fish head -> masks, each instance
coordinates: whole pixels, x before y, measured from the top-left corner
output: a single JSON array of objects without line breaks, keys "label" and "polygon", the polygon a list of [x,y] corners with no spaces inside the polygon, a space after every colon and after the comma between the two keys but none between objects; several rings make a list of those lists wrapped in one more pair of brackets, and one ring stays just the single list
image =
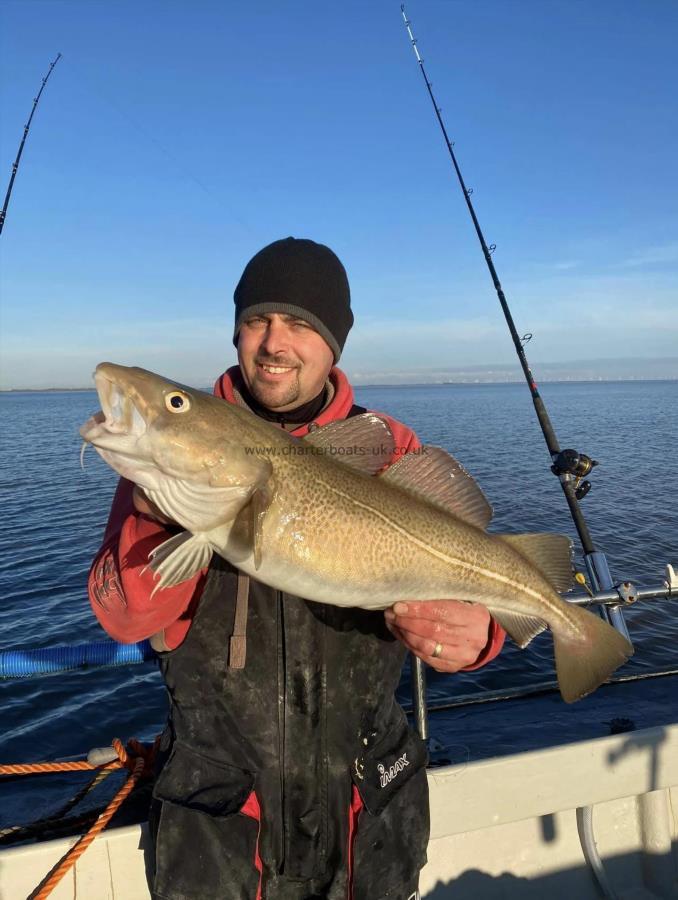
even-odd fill
[{"label": "fish head", "polygon": [[248,442],[242,438],[247,428],[246,412],[214,396],[167,379],[144,369],[105,362],[98,365],[93,375],[102,410],[89,419],[80,429],[81,438],[94,446],[105,461],[121,475],[142,487],[165,512],[187,527],[188,514],[182,509],[180,518],[170,495],[188,491],[193,497],[184,497],[182,507],[194,504],[202,510],[195,512],[204,527],[206,519],[214,523],[216,510],[207,508],[220,497],[220,515],[227,517],[233,514],[233,502],[224,502],[225,495],[242,507],[254,490],[266,481],[270,473],[270,463],[266,459],[247,452]]}]

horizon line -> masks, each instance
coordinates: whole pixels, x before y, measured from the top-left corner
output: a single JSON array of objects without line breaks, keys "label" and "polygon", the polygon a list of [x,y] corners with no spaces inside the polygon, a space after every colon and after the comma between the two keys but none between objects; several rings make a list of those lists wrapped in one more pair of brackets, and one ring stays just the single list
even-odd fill
[{"label": "horizon line", "polygon": [[[526,379],[517,377],[498,380],[471,379],[419,382],[358,382],[352,383],[352,388],[383,387],[389,388],[418,387],[444,387],[454,385],[466,386],[516,384],[524,384]],[[543,377],[539,379],[539,383],[563,384],[586,383],[669,382],[678,381],[678,375],[659,377],[646,377],[638,376],[616,377],[583,377],[555,378]],[[36,388],[24,387],[12,387],[6,388],[0,387],[0,394],[17,393],[91,392],[96,393],[96,387],[79,387],[53,386]],[[207,392],[211,390],[207,386],[199,387],[192,385],[194,389]]]}]

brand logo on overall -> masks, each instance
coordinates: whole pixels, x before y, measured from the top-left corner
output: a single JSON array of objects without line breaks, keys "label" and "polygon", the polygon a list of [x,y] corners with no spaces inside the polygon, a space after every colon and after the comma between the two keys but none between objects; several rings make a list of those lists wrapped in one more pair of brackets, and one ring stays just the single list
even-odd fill
[{"label": "brand logo on overall", "polygon": [[395,763],[391,766],[387,770],[383,764],[378,764],[377,768],[380,776],[380,782],[381,788],[385,787],[393,780],[410,764],[407,759],[407,755],[405,752],[401,757],[397,759]]}]

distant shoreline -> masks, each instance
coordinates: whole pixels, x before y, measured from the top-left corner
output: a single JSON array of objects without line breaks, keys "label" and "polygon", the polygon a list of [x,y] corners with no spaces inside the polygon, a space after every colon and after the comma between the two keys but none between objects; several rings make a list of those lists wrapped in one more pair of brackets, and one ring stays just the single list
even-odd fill
[{"label": "distant shoreline", "polygon": [[[396,389],[414,387],[435,387],[464,386],[485,386],[518,385],[525,384],[524,379],[517,378],[498,381],[474,379],[458,380],[450,380],[441,382],[363,383],[353,383],[354,389],[365,388],[381,388]],[[619,378],[546,378],[540,378],[538,384],[582,384],[627,383],[678,382],[678,377],[641,378],[637,377]],[[0,388],[0,394],[37,393],[95,393],[95,387],[47,387],[43,388]],[[208,387],[203,387],[199,390],[210,391]]]},{"label": "distant shoreline", "polygon": [[[485,380],[466,380],[438,382],[369,383],[353,383],[353,389],[373,387],[395,389],[407,387],[439,387],[462,386],[466,387],[516,385],[525,385],[525,380],[520,378],[497,381]],[[542,384],[589,384],[612,383],[645,383],[678,382],[678,377],[642,378],[634,378],[627,378],[540,378],[537,383],[537,387]]]}]

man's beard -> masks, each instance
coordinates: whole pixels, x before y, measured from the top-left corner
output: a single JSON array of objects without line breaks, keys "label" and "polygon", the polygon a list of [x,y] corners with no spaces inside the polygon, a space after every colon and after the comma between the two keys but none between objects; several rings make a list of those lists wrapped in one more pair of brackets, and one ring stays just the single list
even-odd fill
[{"label": "man's beard", "polygon": [[274,384],[262,383],[255,377],[250,387],[250,391],[256,400],[264,406],[273,410],[295,403],[299,398],[301,388],[297,373],[294,378],[287,383]]}]

